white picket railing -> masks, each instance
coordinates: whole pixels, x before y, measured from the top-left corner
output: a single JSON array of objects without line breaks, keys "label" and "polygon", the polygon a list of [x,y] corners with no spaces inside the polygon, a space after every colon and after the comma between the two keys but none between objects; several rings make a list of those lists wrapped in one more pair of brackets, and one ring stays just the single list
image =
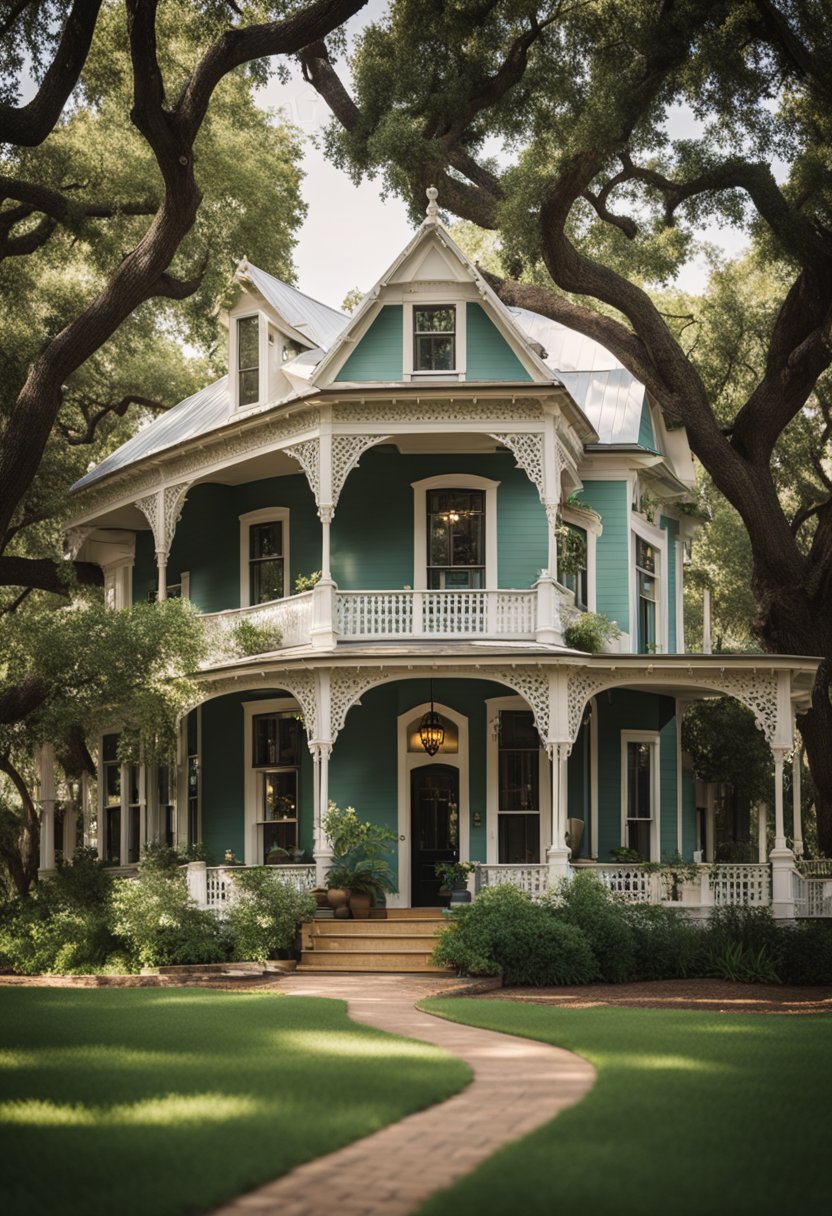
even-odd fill
[{"label": "white picket railing", "polygon": [[208,666],[243,657],[234,635],[236,627],[244,621],[259,628],[271,630],[280,638],[269,650],[305,645],[309,643],[311,634],[313,593],[309,591],[282,599],[248,607],[204,615],[202,619],[207,632],[209,644],[209,656],[204,665]]},{"label": "white picket railing", "polygon": [[336,629],[344,639],[361,640],[383,637],[429,636],[434,637],[469,637],[486,636],[533,639],[537,623],[537,595],[534,589],[527,590],[393,591],[338,591]]},{"label": "white picket railing", "polygon": [[802,858],[797,860],[797,867],[800,873],[809,878],[821,878],[832,879],[832,858],[810,859],[804,859]]},{"label": "white picket railing", "polygon": [[639,864],[600,864],[588,867],[613,894],[628,902],[658,903],[661,899],[660,885],[657,874],[643,869]]},{"label": "white picket railing", "polygon": [[[233,900],[235,895],[234,878],[235,874],[250,869],[263,869],[273,876],[274,881],[286,884],[301,892],[309,890],[315,886],[316,870],[314,864],[259,867],[204,867],[205,884],[203,890],[199,880],[197,867],[188,866],[189,889],[193,898],[202,906],[221,915]],[[197,868],[197,882],[193,884],[191,875]]]},{"label": "white picket railing", "polygon": [[500,885],[511,885],[533,897],[545,894],[549,886],[549,867],[544,864],[501,864],[493,865],[479,864],[475,872],[475,888],[477,892]]},{"label": "white picket railing", "polygon": [[771,872],[768,864],[735,864],[719,863],[710,867],[709,881],[713,894],[714,905],[721,906],[768,907],[771,902]]},{"label": "white picket railing", "polygon": [[823,876],[817,877],[809,877],[797,872],[793,872],[793,891],[795,903],[795,911],[797,916],[814,918],[823,917],[832,917],[832,878]]}]

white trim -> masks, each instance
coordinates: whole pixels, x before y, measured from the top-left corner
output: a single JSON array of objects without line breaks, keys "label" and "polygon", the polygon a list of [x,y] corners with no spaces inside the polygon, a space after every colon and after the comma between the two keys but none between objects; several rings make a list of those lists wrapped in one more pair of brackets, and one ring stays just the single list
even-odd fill
[{"label": "white trim", "polygon": [[[499,714],[504,710],[531,712],[529,704],[519,695],[486,699],[486,846],[487,850],[486,863],[490,865],[498,864],[499,842],[498,830],[499,826]],[[552,821],[551,810],[551,772],[546,752],[541,743],[539,754],[539,813],[540,819],[539,856],[542,863],[545,859],[550,843]]]},{"label": "white trim", "polygon": [[451,473],[432,477],[411,483],[414,493],[414,563],[413,590],[427,590],[427,554],[426,499],[428,491],[439,488],[484,490],[485,497],[485,588],[490,590],[498,588],[497,509],[497,492],[500,482],[470,474],[455,474]]},{"label": "white trim", "polygon": [[676,563],[676,653],[685,653],[684,620],[684,561],[685,549],[683,540],[679,538],[675,541]]},{"label": "white trim", "polygon": [[683,815],[684,811],[683,798],[682,735],[682,716],[684,712],[684,702],[675,697],[676,761],[677,816],[677,841],[676,848],[679,855],[683,857]]},{"label": "white trim", "polygon": [[[467,314],[466,301],[461,301],[456,298],[450,301],[440,299],[440,292],[435,300],[426,290],[425,298],[417,301],[404,301],[403,306],[403,380],[407,382],[412,380],[429,383],[440,381],[465,381],[467,366]],[[414,309],[421,309],[431,307],[453,308],[455,313],[454,339],[455,343],[455,368],[442,372],[416,371],[413,364],[414,338]]]},{"label": "white trim", "polygon": [[598,748],[599,714],[597,697],[593,696],[589,702],[591,707],[590,730],[590,820],[591,829],[588,852],[593,859],[597,860],[599,852],[599,753]]},{"label": "white trim", "polygon": [[461,860],[469,859],[470,843],[470,766],[468,717],[438,701],[433,704],[436,711],[456,725],[458,732],[458,753],[439,753],[432,757],[425,753],[408,752],[408,724],[415,718],[419,718],[430,709],[430,701],[415,705],[397,716],[397,762],[398,828],[399,839],[398,858],[399,892],[387,900],[390,907],[411,907],[411,816],[410,793],[411,774],[415,769],[435,764],[442,764],[457,768],[459,776],[459,851]]},{"label": "white trim", "polygon": [[[257,789],[259,770],[252,765],[253,717],[261,715],[300,711],[299,703],[294,698],[276,698],[242,703],[244,718],[243,734],[244,804],[244,864],[249,865],[264,865],[264,858],[260,856],[260,847],[257,829]],[[300,792],[300,768],[299,764],[298,829],[299,840],[302,812]]]},{"label": "white trim", "polygon": [[628,568],[630,577],[630,603],[632,651],[638,651],[638,599],[634,537],[639,537],[651,545],[656,552],[657,568],[655,575],[658,586],[658,594],[656,604],[656,626],[657,652],[666,655],[669,651],[668,575],[667,545],[669,540],[667,531],[640,519],[631,512]]},{"label": "white trim", "polygon": [[255,524],[273,522],[281,522],[283,526],[283,564],[284,574],[282,599],[290,595],[290,510],[284,507],[270,507],[249,512],[239,516],[240,526],[240,607],[250,607],[249,533],[250,527]]},{"label": "white trim", "polygon": [[182,571],[180,574],[180,592],[182,600],[190,600],[190,571]]},{"label": "white trim", "polygon": [[[250,409],[266,400],[266,382],[268,375],[268,348],[267,319],[261,310],[254,308],[229,315],[229,349],[228,364],[229,386],[233,412]],[[241,407],[239,398],[238,335],[238,322],[251,317],[256,317],[258,321],[258,399]]]},{"label": "white trim", "polygon": [[620,833],[621,847],[627,847],[627,744],[632,743],[647,743],[651,748],[650,778],[651,782],[650,795],[651,809],[650,856],[648,860],[655,861],[660,860],[661,797],[660,780],[660,732],[641,730],[623,730],[620,735],[620,798],[621,812]]}]

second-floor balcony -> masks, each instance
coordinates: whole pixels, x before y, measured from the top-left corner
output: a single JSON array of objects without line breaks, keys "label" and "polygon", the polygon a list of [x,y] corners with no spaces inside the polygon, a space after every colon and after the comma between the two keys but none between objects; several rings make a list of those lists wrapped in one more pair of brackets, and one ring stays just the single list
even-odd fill
[{"label": "second-floor balcony", "polygon": [[563,644],[563,630],[578,614],[573,593],[545,575],[530,589],[409,590],[339,590],[334,584],[318,585],[314,590],[258,605],[204,615],[210,647],[206,668],[248,655],[308,646],[326,650],[342,642],[404,641],[433,639],[519,641]]}]

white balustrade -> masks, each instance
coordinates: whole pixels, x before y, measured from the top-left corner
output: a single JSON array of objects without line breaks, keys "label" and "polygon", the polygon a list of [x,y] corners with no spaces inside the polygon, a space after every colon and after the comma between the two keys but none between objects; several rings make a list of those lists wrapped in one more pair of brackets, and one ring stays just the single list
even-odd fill
[{"label": "white balustrade", "polygon": [[314,864],[259,867],[206,867],[207,894],[205,906],[219,915],[232,903],[236,893],[234,879],[235,875],[250,869],[264,869],[273,876],[274,881],[288,885],[300,892],[311,890],[315,886],[316,870]]},{"label": "white balustrade", "polygon": [[766,864],[732,864],[718,863],[711,866],[709,880],[715,905],[720,906],[730,906],[766,907],[771,905],[771,876],[770,867]]},{"label": "white balustrade", "polygon": [[390,637],[406,638],[412,636],[447,637],[490,637],[535,638],[537,593],[533,590],[460,590],[380,591],[338,591],[337,596],[337,630],[342,638],[356,640]]},{"label": "white balustrade", "polygon": [[832,917],[832,878],[822,876],[816,877],[808,877],[796,871],[793,874],[793,891],[795,903],[795,912],[798,917]]},{"label": "white balustrade", "polygon": [[500,885],[512,885],[530,896],[535,897],[545,894],[549,885],[549,866],[544,864],[504,864],[494,865],[478,864],[475,875],[475,882],[477,892]]},{"label": "white balustrade", "polygon": [[811,859],[801,859],[797,860],[796,864],[801,874],[808,878],[814,877],[832,879],[832,858]]},{"label": "white balustrade", "polygon": [[204,665],[208,666],[243,657],[235,637],[235,630],[241,623],[246,622],[260,629],[271,630],[280,635],[280,641],[269,650],[305,645],[309,643],[312,623],[313,592],[309,591],[263,604],[217,613],[205,614],[202,618],[209,640],[209,656]]},{"label": "white balustrade", "polygon": [[657,873],[646,870],[638,864],[600,864],[587,868],[615,895],[628,902],[659,903],[661,899],[661,891]]}]

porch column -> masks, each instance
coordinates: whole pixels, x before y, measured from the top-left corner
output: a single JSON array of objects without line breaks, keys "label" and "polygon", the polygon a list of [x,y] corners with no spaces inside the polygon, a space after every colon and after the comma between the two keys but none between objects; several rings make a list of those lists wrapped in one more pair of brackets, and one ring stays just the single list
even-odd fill
[{"label": "porch column", "polygon": [[795,871],[793,851],[787,847],[785,833],[783,787],[783,768],[788,749],[781,747],[773,747],[775,775],[775,842],[770,857],[772,868],[772,914],[777,919],[794,919],[795,907],[792,875]]},{"label": "porch column", "polygon": [[802,835],[801,781],[802,775],[802,748],[798,745],[794,748],[793,759],[792,787],[793,803],[793,846],[795,857],[803,857],[804,845]]},{"label": "porch column", "polygon": [[322,576],[313,589],[311,639],[311,643],[314,649],[332,650],[337,644],[336,621],[337,587],[331,577],[330,560],[330,528],[335,508],[323,505],[318,512],[322,525]]},{"label": "porch column", "polygon": [[315,742],[311,747],[313,756],[314,770],[313,796],[315,801],[314,816],[314,858],[316,866],[316,885],[324,886],[326,874],[332,862],[333,855],[330,843],[324,832],[323,821],[328,809],[329,797],[329,763],[332,747],[330,743]]},{"label": "porch column", "polygon": [[760,864],[765,864],[767,860],[767,836],[768,808],[766,803],[762,802],[757,806],[758,816],[758,860]]},{"label": "porch column", "polygon": [[569,859],[570,853],[565,842],[567,807],[567,761],[572,746],[566,743],[548,743],[547,750],[551,763],[551,784],[552,818],[551,844],[547,854],[551,881],[565,877],[569,874]]},{"label": "porch column", "polygon": [[40,833],[40,870],[53,870],[55,866],[54,831],[55,786],[54,769],[54,748],[52,744],[45,744],[40,748],[39,763],[39,790],[41,810]]},{"label": "porch column", "polygon": [[176,527],[186,500],[186,496],[191,483],[182,483],[165,487],[136,500],[133,505],[145,516],[153,534],[157,567],[157,598],[160,602],[166,599],[167,573],[167,562]]}]

